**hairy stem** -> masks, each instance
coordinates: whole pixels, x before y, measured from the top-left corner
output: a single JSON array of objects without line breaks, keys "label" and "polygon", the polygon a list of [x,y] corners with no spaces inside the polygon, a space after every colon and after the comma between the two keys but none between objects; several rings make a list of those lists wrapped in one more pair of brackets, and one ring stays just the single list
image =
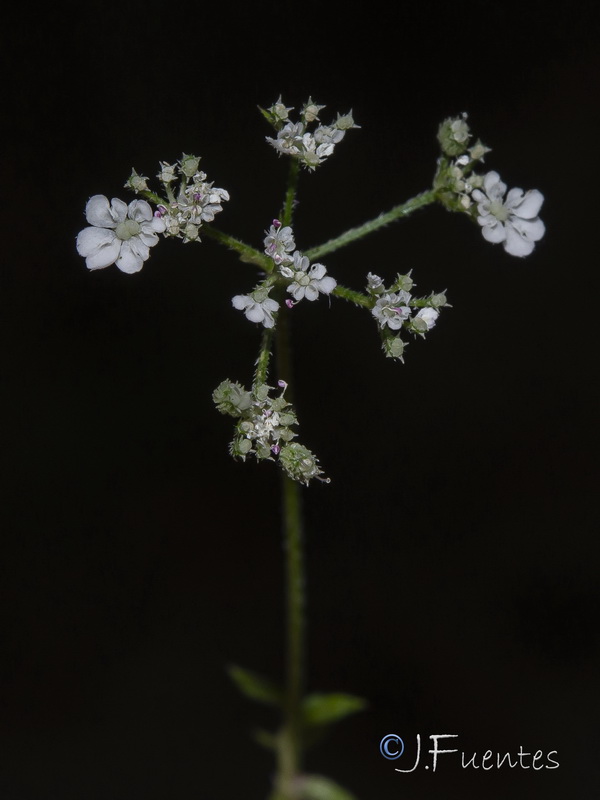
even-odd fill
[{"label": "hairy stem", "polygon": [[[284,725],[279,737],[277,774],[275,780],[275,800],[294,800],[296,793],[294,787],[295,781],[301,770],[301,711],[304,686],[305,644],[305,585],[303,547],[303,533],[300,485],[291,479],[282,470],[281,477],[283,535],[285,558],[286,590],[286,671],[284,705]],[[290,330],[290,314],[281,309],[275,331],[277,375],[288,384],[286,391],[288,399],[293,402],[292,352]],[[298,176],[298,165],[294,159],[291,165],[282,217],[282,225],[289,225],[292,219]],[[283,287],[279,287],[279,293],[282,294]]]},{"label": "hairy stem", "polygon": [[352,228],[335,238],[323,244],[306,251],[304,254],[312,261],[360,239],[400,218],[406,217],[418,209],[433,203],[437,200],[436,190],[430,189],[380,215],[374,219],[364,223],[356,228]]}]

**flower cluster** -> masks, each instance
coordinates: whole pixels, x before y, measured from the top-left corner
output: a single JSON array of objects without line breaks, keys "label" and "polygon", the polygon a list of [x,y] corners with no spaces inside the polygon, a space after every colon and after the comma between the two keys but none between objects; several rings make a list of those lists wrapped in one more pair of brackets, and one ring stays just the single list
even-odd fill
[{"label": "flower cluster", "polygon": [[410,291],[415,285],[409,273],[405,275],[398,274],[393,284],[387,289],[381,278],[370,272],[367,277],[367,291],[373,302],[371,312],[378,324],[382,340],[382,347],[387,357],[403,360],[403,355],[406,344],[397,331],[404,330],[415,335],[423,336],[435,326],[441,307],[448,306],[445,293],[433,293],[423,298],[414,298]]},{"label": "flower cluster", "polygon": [[287,384],[280,380],[277,385],[283,390],[279,396],[271,397],[270,392],[274,389],[264,383],[258,383],[249,392],[239,384],[225,379],[213,393],[213,401],[220,412],[238,419],[235,436],[230,446],[230,452],[233,457],[243,460],[249,455],[254,455],[259,460],[277,460],[282,469],[293,479],[307,485],[313,477],[328,483],[328,479],[324,479],[316,457],[304,446],[292,440],[298,435],[291,428],[298,425],[297,417],[291,405],[284,397]]},{"label": "flower cluster", "polygon": [[275,219],[266,234],[264,241],[264,252],[274,263],[275,271],[252,291],[249,295],[237,295],[232,298],[232,304],[236,309],[241,310],[250,321],[261,324],[266,328],[273,328],[276,320],[275,315],[279,308],[279,303],[268,295],[276,282],[286,284],[288,293],[294,298],[286,300],[286,307],[291,308],[303,299],[314,301],[320,294],[331,295],[337,284],[336,280],[327,274],[326,267],[318,262],[311,266],[309,259],[296,249],[293,232],[291,226],[283,226],[279,220]]},{"label": "flower cluster", "polygon": [[[280,99],[263,113],[277,131],[276,138],[266,137],[267,141],[281,154],[297,158],[308,170],[313,170],[331,156],[335,147],[344,137],[347,130],[360,127],[354,123],[351,111],[343,116],[338,113],[336,120],[328,125],[320,124],[318,114],[326,106],[315,104],[310,97],[300,111],[300,121],[292,122],[289,118],[289,112],[294,108],[284,106]],[[308,129],[315,121],[319,123],[312,131]]]},{"label": "flower cluster", "polygon": [[466,113],[459,117],[445,120],[437,133],[443,155],[438,164],[438,171],[434,185],[438,190],[440,199],[449,209],[467,211],[481,226],[483,238],[493,243],[502,243],[505,251],[514,256],[523,257],[531,254],[537,241],[543,237],[546,228],[538,216],[545,197],[537,190],[524,191],[519,188],[511,189],[506,196],[507,188],[496,171],[478,175],[472,171],[490,150],[478,140],[472,147],[467,147],[471,136]]},{"label": "flower cluster", "polygon": [[[215,214],[223,210],[221,202],[229,199],[228,191],[214,187],[206,181],[206,174],[198,170],[200,158],[185,154],[175,166],[161,161],[158,176],[168,199],[163,199],[149,190],[147,178],[134,170],[124,186],[148,199],[136,199],[128,205],[117,197],[109,201],[105,195],[95,195],[87,202],[85,214],[90,226],[81,231],[76,238],[77,252],[86,259],[86,265],[90,270],[101,269],[114,263],[123,272],[134,273],[139,271],[149,256],[150,248],[158,243],[158,234],[181,237],[184,242],[199,240],[199,231],[202,223],[213,221]],[[171,183],[179,181],[177,196],[173,191]],[[158,205],[155,212],[146,200],[151,200]]]},{"label": "flower cluster", "polygon": [[292,229],[288,226],[283,226],[279,220],[275,219],[266,235],[264,242],[264,251],[273,261],[280,275],[288,281],[287,292],[291,294],[294,300],[285,301],[289,308],[304,298],[310,301],[316,300],[320,294],[330,295],[337,285],[336,280],[327,274],[327,268],[322,264],[316,263],[311,266],[308,258],[295,248],[295,242]]},{"label": "flower cluster", "polygon": [[[162,184],[168,200],[167,204],[158,204],[157,213],[164,221],[166,226],[165,236],[182,238],[184,243],[200,240],[200,228],[204,222],[212,222],[216,214],[222,211],[222,202],[230,199],[229,193],[224,189],[214,187],[212,182],[207,182],[207,174],[198,169],[200,158],[184,154],[179,162],[173,165],[163,162],[159,163],[161,168],[157,176]],[[176,193],[171,185],[178,181]],[[135,180],[133,174],[129,183]]]}]

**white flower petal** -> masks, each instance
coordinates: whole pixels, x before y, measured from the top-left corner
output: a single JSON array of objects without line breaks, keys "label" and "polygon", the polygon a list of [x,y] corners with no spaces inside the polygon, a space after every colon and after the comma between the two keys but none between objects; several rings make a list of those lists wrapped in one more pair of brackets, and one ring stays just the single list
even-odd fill
[{"label": "white flower petal", "polygon": [[125,214],[121,219],[114,209],[110,205],[107,197],[102,195],[95,195],[87,202],[85,213],[87,221],[92,225],[99,227],[110,228],[115,228],[119,222],[125,219]]},{"label": "white flower petal", "polygon": [[[401,328],[403,324],[403,318],[399,315],[393,315],[395,316],[387,317],[386,321],[389,328],[393,330],[397,330]],[[382,326],[383,328],[383,323]]]},{"label": "white flower petal", "polygon": [[318,298],[319,292],[316,286],[311,283],[306,288],[305,286],[304,295],[308,301],[314,301]]},{"label": "white flower petal", "polygon": [[130,203],[128,209],[128,216],[139,223],[152,220],[153,215],[150,205],[144,200],[137,199]]},{"label": "white flower petal", "polygon": [[501,181],[498,173],[494,171],[491,171],[484,176],[483,185],[486,193],[490,199],[498,199],[503,197],[506,192],[507,186]]},{"label": "white flower petal", "polygon": [[146,233],[151,225],[152,230],[157,233],[161,233],[165,231],[166,227],[166,221],[161,217],[153,216],[151,221],[148,223],[142,223],[142,230]]},{"label": "white flower petal", "polygon": [[265,312],[260,304],[254,302],[249,305],[245,312],[247,319],[253,322],[260,323],[265,319]]},{"label": "white flower petal", "polygon": [[270,312],[276,312],[279,308],[279,303],[271,298],[266,298],[262,304],[265,309]]},{"label": "white flower petal", "polygon": [[130,245],[133,240],[122,242],[119,258],[115,262],[117,267],[123,272],[129,274],[133,274],[139,272],[143,265],[145,259]]},{"label": "white flower petal", "polygon": [[479,216],[478,220],[482,228],[482,236],[488,241],[492,243],[498,243],[503,242],[506,238],[506,234],[504,226],[492,217],[483,218]]},{"label": "white flower petal", "polygon": [[86,258],[86,266],[91,270],[104,268],[114,263],[118,257],[120,252],[121,242],[113,231],[102,228],[89,227],[79,233],[76,240],[77,253]]},{"label": "white flower petal", "polygon": [[303,299],[305,295],[305,287],[301,286],[296,283],[292,283],[287,289],[288,292],[291,293],[295,300],[299,301]]},{"label": "white flower petal", "polygon": [[535,242],[540,240],[543,236],[545,232],[545,227],[543,222],[538,218],[532,220],[522,219],[513,216],[507,223],[507,225],[516,229],[519,234],[528,240]]},{"label": "white flower petal", "polygon": [[[537,190],[531,190],[527,192],[519,203],[513,207],[513,213],[523,219],[534,219],[538,214],[544,201],[544,196]],[[511,194],[510,191],[507,200],[507,206],[509,205],[508,200]]]},{"label": "white flower petal", "polygon": [[523,257],[529,255],[534,249],[534,242],[524,238],[514,226],[508,225],[506,229],[506,240],[504,244],[505,251],[514,256]]},{"label": "white flower petal", "polygon": [[328,295],[334,290],[337,285],[337,281],[330,276],[326,276],[320,280],[317,284],[320,292]]},{"label": "white flower petal", "polygon": [[232,304],[236,309],[241,310],[245,310],[249,305],[253,304],[254,301],[248,296],[237,295],[232,298]]},{"label": "white flower petal", "polygon": [[326,274],[327,271],[325,266],[319,263],[314,263],[309,272],[309,276],[313,279],[318,280],[322,279]]},{"label": "white flower petal", "polygon": [[148,247],[152,247],[156,245],[159,241],[158,236],[154,233],[145,231],[144,231],[143,227],[141,231],[136,238],[138,238]]}]

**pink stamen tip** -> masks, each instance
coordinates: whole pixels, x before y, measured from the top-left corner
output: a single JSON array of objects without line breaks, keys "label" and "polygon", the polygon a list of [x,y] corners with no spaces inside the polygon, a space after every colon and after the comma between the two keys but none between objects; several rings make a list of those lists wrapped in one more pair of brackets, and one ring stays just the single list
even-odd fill
[{"label": "pink stamen tip", "polygon": [[280,451],[280,446],[278,445],[273,445],[271,448],[271,450],[274,455],[278,455]]},{"label": "pink stamen tip", "polygon": [[273,219],[273,226],[278,229],[279,228],[281,227],[282,223],[277,219]]},{"label": "pink stamen tip", "polygon": [[286,389],[288,384],[283,380],[279,380],[278,382],[278,386],[281,388]]},{"label": "pink stamen tip", "polygon": [[285,303],[288,308],[290,309],[294,307],[295,303],[290,299],[286,299]]}]

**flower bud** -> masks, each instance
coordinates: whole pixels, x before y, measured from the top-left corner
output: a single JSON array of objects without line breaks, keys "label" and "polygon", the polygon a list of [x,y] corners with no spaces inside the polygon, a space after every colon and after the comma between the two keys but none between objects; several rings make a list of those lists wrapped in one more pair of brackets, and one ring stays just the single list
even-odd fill
[{"label": "flower bud", "polygon": [[242,412],[251,407],[252,401],[250,393],[243,388],[239,383],[234,383],[229,380],[224,380],[214,391],[212,397],[213,401],[221,413],[237,417],[241,416]]},{"label": "flower bud", "polygon": [[140,175],[132,168],[132,173],[125,185],[126,188],[130,188],[136,193],[143,191],[148,190],[147,177]]},{"label": "flower bud", "polygon": [[404,351],[405,345],[404,341],[398,336],[394,337],[390,337],[385,339],[382,346],[386,357],[403,360],[402,356]]},{"label": "flower bud", "polygon": [[180,164],[181,171],[185,176],[189,178],[193,177],[196,173],[198,169],[200,158],[193,155],[188,154],[184,154],[181,159]]},{"label": "flower bud", "polygon": [[279,457],[281,465],[290,478],[306,485],[314,478],[318,478],[322,473],[317,460],[313,453],[301,444],[294,442],[283,446],[280,453]]},{"label": "flower bud", "polygon": [[469,127],[466,121],[467,116],[464,112],[461,117],[451,118],[446,119],[439,127],[437,137],[443,152],[449,156],[456,156],[460,155],[466,151],[468,141],[471,135]]}]

